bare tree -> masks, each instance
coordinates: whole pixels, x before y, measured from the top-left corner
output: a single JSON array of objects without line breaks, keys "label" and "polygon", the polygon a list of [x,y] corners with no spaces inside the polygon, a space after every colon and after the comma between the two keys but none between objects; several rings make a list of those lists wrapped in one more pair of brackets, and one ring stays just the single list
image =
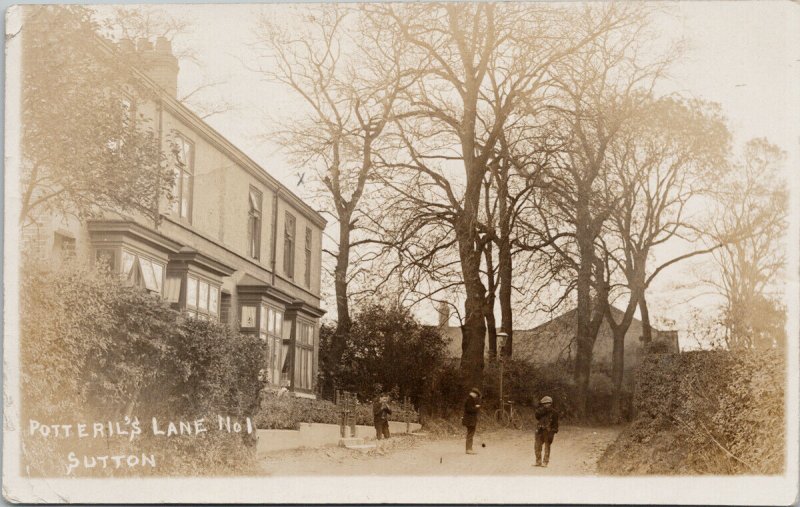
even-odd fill
[{"label": "bare tree", "polygon": [[376,6],[370,9],[376,26],[392,26],[404,43],[404,55],[411,66],[420,69],[423,77],[402,96],[402,118],[395,121],[397,145],[405,151],[405,161],[393,164],[396,172],[387,183],[415,206],[411,219],[420,231],[425,224],[446,224],[455,240],[465,294],[464,339],[461,368],[464,384],[480,384],[485,346],[487,287],[482,276],[486,242],[492,240],[493,230],[485,221],[482,192],[490,164],[504,130],[525,98],[547,85],[550,66],[568,57],[603,33],[625,25],[627,10],[614,8],[581,10],[579,16],[588,23],[573,29],[572,11],[542,6],[477,4],[473,5],[436,4],[421,6]]},{"label": "bare tree", "polygon": [[[615,298],[626,300],[622,316],[617,320],[609,305],[605,316],[613,334],[612,379],[614,387],[612,414],[616,420],[621,417],[621,394],[623,382],[625,337],[648,286],[663,264],[673,265],[672,258],[648,273],[648,263],[654,250],[670,241],[683,240],[696,243],[697,215],[688,210],[701,206],[725,169],[730,136],[717,108],[710,104],[667,97],[659,99],[651,98],[642,104],[641,113],[628,122],[610,147],[608,157],[608,193],[616,195],[606,228],[605,255],[608,262],[607,272],[615,271],[621,274],[612,291]],[[681,260],[706,253],[709,249],[693,248],[689,254],[681,255]]]},{"label": "bare tree", "polygon": [[[288,150],[298,167],[313,167],[325,191],[325,196],[338,226],[337,251],[328,253],[335,257],[334,279],[337,314],[337,326],[330,349],[330,357],[322,358],[329,384],[334,377],[351,323],[348,291],[353,248],[372,242],[368,237],[355,238],[359,220],[368,221],[364,195],[370,182],[375,179],[375,153],[387,149],[381,138],[392,117],[393,107],[398,95],[413,82],[415,72],[404,71],[398,44],[386,30],[362,30],[359,11],[334,5],[316,8],[303,14],[305,28],[299,31],[289,30],[266,15],[261,18],[259,26],[260,41],[276,70],[263,70],[269,79],[286,85],[307,107],[307,114],[299,116],[280,132],[282,145]],[[328,384],[325,389],[332,392],[333,386]]]},{"label": "bare tree", "polygon": [[725,300],[723,315],[728,348],[767,348],[783,346],[785,339],[785,310],[779,300],[783,290],[779,275],[785,266],[786,250],[784,239],[787,221],[788,194],[782,174],[785,153],[764,139],[753,139],[745,146],[742,160],[737,164],[720,187],[726,189],[718,193],[719,205],[717,212],[718,219],[711,233],[713,240],[722,244],[722,248],[715,251],[714,258],[720,272],[719,280],[714,283]]},{"label": "bare tree", "polygon": [[576,353],[574,375],[580,398],[577,403],[580,410],[585,410],[594,343],[607,306],[608,274],[604,260],[601,234],[608,218],[618,204],[615,196],[607,191],[608,164],[607,159],[610,148],[626,124],[642,110],[644,99],[669,65],[669,58],[656,58],[646,62],[642,55],[642,47],[646,43],[647,11],[635,9],[624,18],[626,22],[619,30],[606,32],[584,48],[573,58],[559,63],[553,70],[562,96],[553,109],[553,119],[550,125],[554,155],[546,174],[550,205],[540,208],[541,219],[554,225],[550,234],[565,234],[564,240],[552,242],[552,247],[575,274],[577,309]]}]

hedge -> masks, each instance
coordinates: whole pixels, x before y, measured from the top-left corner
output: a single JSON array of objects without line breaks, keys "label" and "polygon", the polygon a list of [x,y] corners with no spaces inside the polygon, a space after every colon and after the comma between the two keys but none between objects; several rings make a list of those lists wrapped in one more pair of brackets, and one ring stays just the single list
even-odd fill
[{"label": "hedge", "polygon": [[[48,423],[73,423],[91,421],[122,421],[127,417],[144,422],[155,416],[171,421],[228,416],[240,419],[254,416],[258,409],[259,393],[264,386],[257,378],[266,352],[261,340],[234,332],[221,323],[194,319],[172,309],[162,299],[137,288],[123,285],[117,276],[79,264],[68,263],[57,268],[36,264],[25,264],[21,280],[21,333],[20,340],[23,422],[32,419]],[[190,440],[171,442],[167,448],[161,443],[159,452],[164,458],[156,472],[162,474],[224,473],[251,465],[254,435],[230,437],[219,432],[210,433]],[[64,440],[30,438],[25,431],[23,441],[25,464],[33,475],[60,475],[64,473],[61,444],[79,444],[74,439]],[[112,452],[159,447],[144,434],[132,444],[125,439],[103,439],[103,445],[117,446]],[[92,438],[79,441],[82,452],[93,452]]]},{"label": "hedge", "polygon": [[600,471],[613,474],[776,474],[783,472],[785,441],[784,396],[785,364],[782,354],[774,351],[696,351],[679,354],[654,354],[646,357],[637,374],[634,400],[635,420],[606,451],[600,463]]}]

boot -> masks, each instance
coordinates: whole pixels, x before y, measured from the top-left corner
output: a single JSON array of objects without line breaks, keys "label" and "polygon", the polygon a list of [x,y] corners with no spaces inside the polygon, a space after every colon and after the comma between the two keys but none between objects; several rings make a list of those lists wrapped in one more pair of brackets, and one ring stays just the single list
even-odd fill
[{"label": "boot", "polygon": [[543,464],[544,467],[547,467],[549,460],[550,449],[549,445],[546,445],[544,449]]}]

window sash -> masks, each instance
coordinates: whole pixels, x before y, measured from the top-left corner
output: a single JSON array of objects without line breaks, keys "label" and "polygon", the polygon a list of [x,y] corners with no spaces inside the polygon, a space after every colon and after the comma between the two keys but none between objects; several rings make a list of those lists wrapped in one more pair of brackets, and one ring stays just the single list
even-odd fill
[{"label": "window sash", "polygon": [[261,215],[262,203],[262,193],[251,187],[249,193],[248,235],[248,244],[250,257],[257,260],[260,260],[261,240],[261,229],[262,219]]},{"label": "window sash", "polygon": [[122,263],[120,274],[122,278],[141,286],[150,291],[160,294],[162,293],[163,285],[164,265],[157,261],[122,247],[121,255]]},{"label": "window sash", "polygon": [[197,307],[197,301],[198,285],[199,281],[195,278],[190,276],[187,279],[187,296],[186,303],[187,307]]},{"label": "window sash", "polygon": [[[186,308],[192,310],[191,313],[202,319],[209,320],[217,320],[219,315],[219,300],[220,286],[206,280],[189,275],[187,275]],[[243,306],[242,327],[246,327],[244,324],[244,308]]]},{"label": "window sash", "polygon": [[284,271],[289,279],[294,279],[294,261],[295,239],[295,233],[296,221],[294,216],[290,213],[286,211],[285,220],[284,249]]},{"label": "window sash", "polygon": [[211,314],[215,316],[219,314],[219,289],[215,286],[209,286],[209,310]]},{"label": "window sash", "polygon": [[299,322],[295,341],[294,354],[294,362],[295,370],[294,374],[295,382],[295,387],[302,389],[310,390],[313,388],[314,346],[314,326],[304,322]]},{"label": "window sash", "polygon": [[174,168],[176,180],[175,183],[175,195],[171,207],[174,214],[181,218],[191,221],[191,212],[193,189],[194,161],[194,145],[187,139],[180,135],[176,135],[175,140],[176,147]]}]

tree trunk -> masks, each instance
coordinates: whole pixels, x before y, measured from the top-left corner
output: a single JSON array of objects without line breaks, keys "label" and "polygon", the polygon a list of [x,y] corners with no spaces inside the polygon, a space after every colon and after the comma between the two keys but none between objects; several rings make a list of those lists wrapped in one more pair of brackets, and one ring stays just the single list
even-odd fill
[{"label": "tree trunk", "polygon": [[501,352],[505,357],[511,357],[513,350],[513,317],[511,305],[512,283],[512,261],[510,236],[511,232],[511,219],[508,207],[508,170],[507,165],[503,164],[500,169],[500,177],[497,181],[499,205],[499,225],[498,260],[499,282],[499,294],[501,313],[501,326],[507,337],[505,346]]},{"label": "tree trunk", "polygon": [[484,305],[483,296],[478,288],[474,286],[467,290],[467,295],[465,303],[465,322],[463,330],[463,338],[466,342],[463,347],[464,352],[460,363],[463,387],[467,390],[473,387],[482,387],[482,374],[484,366],[484,352],[486,328],[483,312]]},{"label": "tree trunk", "polygon": [[335,292],[337,312],[337,335],[340,331],[348,332],[350,328],[351,322],[349,310],[348,289],[347,274],[349,266],[350,238],[350,215],[346,214],[340,218],[339,247],[334,274],[335,282]]},{"label": "tree trunk", "polygon": [[594,248],[592,238],[587,238],[585,233],[586,227],[582,227],[579,220],[577,238],[579,246],[580,256],[576,287],[577,291],[576,326],[576,352],[573,376],[577,391],[576,407],[579,417],[584,417],[586,414],[594,339],[591,332],[591,294],[592,262],[594,255]]},{"label": "tree trunk", "polygon": [[646,300],[644,290],[640,297],[639,303],[639,307],[641,315],[642,323],[642,338],[643,344],[647,344],[652,342],[652,329],[650,321],[649,312]]},{"label": "tree trunk", "polygon": [[343,214],[340,219],[339,230],[339,248],[336,258],[336,265],[334,271],[334,283],[337,314],[337,323],[336,328],[331,338],[331,342],[327,355],[324,359],[324,381],[321,387],[323,397],[332,399],[336,388],[335,381],[338,375],[339,366],[346,347],[346,340],[352,324],[349,311],[347,274],[349,266],[350,238],[350,214]]},{"label": "tree trunk", "polygon": [[497,348],[497,333],[496,322],[494,314],[494,304],[495,298],[490,292],[484,309],[486,323],[488,343],[488,353],[490,360],[494,360],[497,356],[498,353]]},{"label": "tree trunk", "polygon": [[468,170],[467,190],[464,201],[464,209],[457,221],[455,229],[458,245],[465,291],[465,317],[463,331],[462,357],[460,366],[462,381],[462,385],[465,390],[482,385],[482,374],[484,366],[484,353],[486,333],[485,318],[486,290],[481,278],[481,259],[483,252],[478,243],[478,235],[474,225],[476,220],[480,198],[481,179],[472,179]]},{"label": "tree trunk", "polygon": [[499,252],[499,295],[501,314],[501,328],[507,335],[505,347],[500,352],[506,357],[511,357],[513,350],[513,317],[511,305],[512,263],[510,247],[509,242],[505,241],[507,248],[500,247]]},{"label": "tree trunk", "polygon": [[611,419],[615,424],[622,422],[622,395],[624,367],[624,344],[627,328],[626,326],[620,326],[613,330],[612,369],[612,388]]},{"label": "tree trunk", "polygon": [[486,245],[485,250],[485,258],[488,276],[487,277],[488,287],[484,312],[486,322],[488,339],[488,354],[491,361],[497,357],[497,333],[496,322],[494,314],[495,298],[495,286],[494,271],[492,253],[492,244],[490,240]]}]

